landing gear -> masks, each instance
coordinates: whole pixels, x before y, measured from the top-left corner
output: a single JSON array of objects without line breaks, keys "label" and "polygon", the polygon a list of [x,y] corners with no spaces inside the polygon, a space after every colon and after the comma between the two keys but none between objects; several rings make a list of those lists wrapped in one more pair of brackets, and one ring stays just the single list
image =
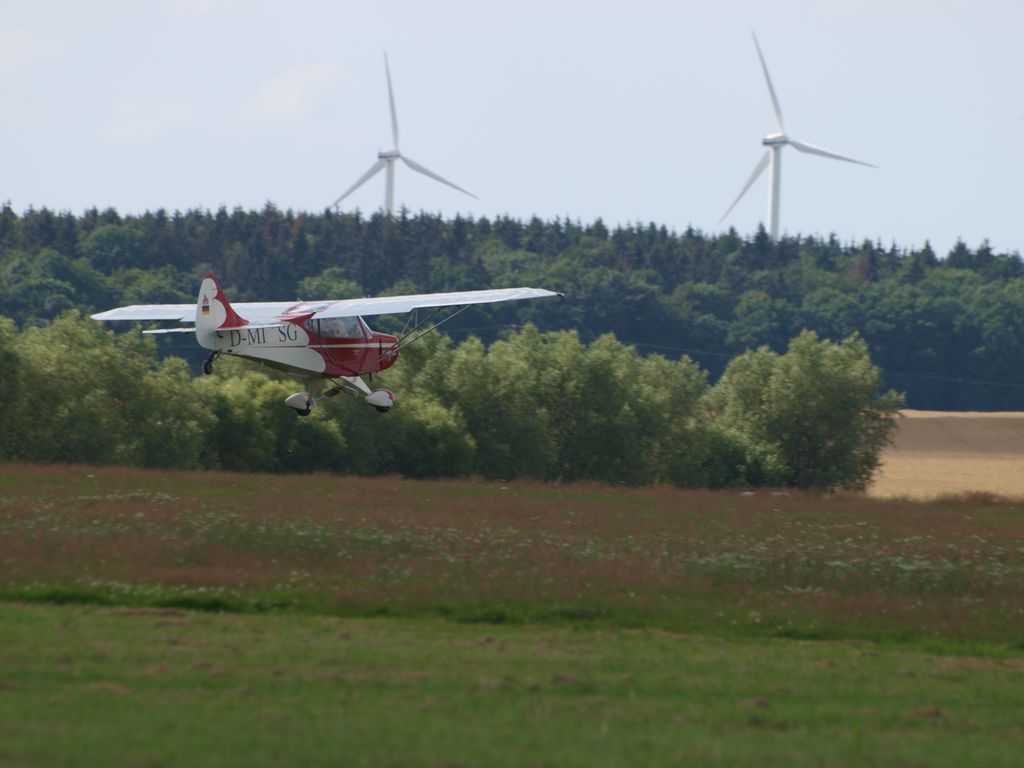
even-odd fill
[{"label": "landing gear", "polygon": [[299,416],[308,416],[316,404],[316,395],[331,398],[343,392],[347,392],[360,397],[380,413],[386,413],[392,408],[395,402],[395,395],[388,389],[371,390],[365,382],[358,376],[349,377],[343,376],[336,379],[330,379],[332,386],[324,391],[320,388],[324,382],[311,381],[309,389],[304,392],[298,392],[286,398],[285,403],[296,411]]},{"label": "landing gear", "polygon": [[314,397],[309,392],[300,392],[292,395],[285,399],[285,403],[296,411],[298,416],[308,416],[314,407],[316,402]]},{"label": "landing gear", "polygon": [[323,393],[325,397],[332,397],[344,391],[361,398],[381,413],[386,413],[392,408],[395,402],[395,395],[388,389],[371,390],[367,384],[358,376],[343,376],[336,379],[331,379],[333,386]]},{"label": "landing gear", "polygon": [[388,389],[378,389],[365,396],[364,400],[375,408],[379,413],[386,413],[392,408],[395,402],[395,397],[392,391]]},{"label": "landing gear", "polygon": [[219,351],[213,351],[206,359],[203,364],[203,373],[206,375],[211,375],[213,372],[213,363],[215,359],[220,355]]}]

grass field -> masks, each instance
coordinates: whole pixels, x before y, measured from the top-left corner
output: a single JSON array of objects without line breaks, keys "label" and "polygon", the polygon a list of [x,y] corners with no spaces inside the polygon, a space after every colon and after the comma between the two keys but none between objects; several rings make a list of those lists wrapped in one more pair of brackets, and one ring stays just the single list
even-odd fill
[{"label": "grass field", "polygon": [[928,498],[951,493],[982,492],[1024,498],[1024,413],[935,412],[906,410],[902,412],[894,444],[885,454],[883,467],[871,489],[872,495],[883,497],[907,496],[917,498]]},{"label": "grass field", "polygon": [[268,476],[0,465],[0,765],[342,764],[347,765],[1018,765],[1024,752],[1024,503],[983,494],[923,502],[780,492],[687,492],[676,490],[305,476]]},{"label": "grass field", "polygon": [[1022,721],[1024,667],[1019,659],[936,656],[858,643],[723,639],[646,630],[536,626],[480,626],[429,619],[349,619],[303,615],[226,615],[175,610],[0,605],[0,761],[3,765],[260,766],[640,766],[681,765],[764,766],[1019,766],[1024,740]]}]

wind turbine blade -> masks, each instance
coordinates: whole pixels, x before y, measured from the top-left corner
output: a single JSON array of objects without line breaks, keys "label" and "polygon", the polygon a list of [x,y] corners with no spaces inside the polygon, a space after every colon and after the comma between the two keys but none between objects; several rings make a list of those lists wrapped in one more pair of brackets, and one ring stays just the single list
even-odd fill
[{"label": "wind turbine blade", "polygon": [[764,58],[755,34],[752,32],[755,45],[763,71],[777,121],[778,128],[780,133],[784,133],[783,120],[781,110]]},{"label": "wind turbine blade", "polygon": [[477,196],[451,182],[404,156],[403,155],[400,159],[413,170],[464,193],[477,200]]},{"label": "wind turbine blade", "polygon": [[759,176],[767,167],[769,163],[771,150],[767,150],[754,169],[741,191],[732,204],[721,218],[719,224],[723,221],[735,207]]},{"label": "wind turbine blade", "polygon": [[787,143],[799,151],[807,153],[844,161],[869,167],[876,168],[878,166],[839,154],[815,145],[800,142],[790,139]]},{"label": "wind turbine blade", "polygon": [[329,207],[335,207],[343,200],[386,166],[386,160],[380,159]]},{"label": "wind turbine blade", "polygon": [[390,109],[390,113],[393,137],[393,148],[398,150],[399,142],[399,133],[396,109],[395,105],[388,61],[387,56],[385,51],[384,57],[388,89]]}]

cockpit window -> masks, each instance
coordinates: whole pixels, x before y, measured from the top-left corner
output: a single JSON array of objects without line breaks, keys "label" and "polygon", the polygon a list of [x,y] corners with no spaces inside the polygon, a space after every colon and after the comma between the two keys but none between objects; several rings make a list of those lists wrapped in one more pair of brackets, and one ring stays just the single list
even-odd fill
[{"label": "cockpit window", "polygon": [[344,317],[340,318],[310,319],[304,323],[306,328],[322,337],[333,338],[364,338],[363,326],[360,322],[358,317]]}]

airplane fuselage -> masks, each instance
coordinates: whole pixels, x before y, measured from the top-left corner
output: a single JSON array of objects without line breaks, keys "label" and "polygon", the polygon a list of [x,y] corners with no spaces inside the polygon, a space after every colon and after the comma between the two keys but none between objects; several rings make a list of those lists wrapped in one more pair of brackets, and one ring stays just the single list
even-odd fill
[{"label": "airplane fuselage", "polygon": [[222,353],[234,355],[262,362],[276,368],[304,374],[315,374],[326,377],[358,376],[388,369],[398,358],[397,337],[384,333],[371,331],[360,318],[351,318],[351,328],[341,330],[326,327],[327,321],[313,320],[307,316],[285,319],[279,324],[264,326],[254,326],[206,331],[200,341],[203,347]]}]

